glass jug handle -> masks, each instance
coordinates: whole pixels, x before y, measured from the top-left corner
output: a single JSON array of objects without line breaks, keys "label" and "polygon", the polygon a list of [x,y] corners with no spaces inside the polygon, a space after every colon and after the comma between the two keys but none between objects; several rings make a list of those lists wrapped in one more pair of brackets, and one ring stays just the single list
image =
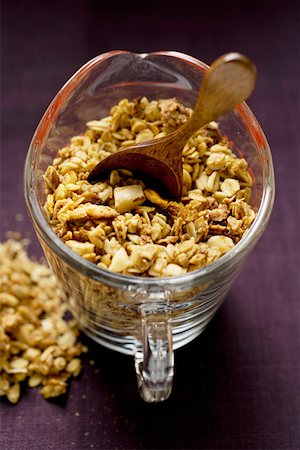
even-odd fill
[{"label": "glass jug handle", "polygon": [[172,345],[171,309],[167,304],[159,302],[153,302],[149,303],[143,303],[139,308],[141,316],[141,344],[137,346],[135,354],[135,366],[137,377],[139,391],[142,398],[147,402],[160,402],[168,398],[171,392],[172,388],[174,368],[174,357]]}]

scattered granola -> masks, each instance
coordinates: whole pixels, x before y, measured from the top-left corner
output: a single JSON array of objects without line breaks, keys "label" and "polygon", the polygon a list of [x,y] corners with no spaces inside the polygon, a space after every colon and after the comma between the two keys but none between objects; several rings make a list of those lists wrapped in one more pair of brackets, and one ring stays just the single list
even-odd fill
[{"label": "scattered granola", "polygon": [[247,162],[233,153],[226,138],[221,135],[217,123],[213,122],[198,130],[189,140],[183,149],[183,195],[180,202],[168,201],[127,170],[112,170],[108,179],[92,185],[86,179],[93,168],[110,154],[137,143],[162,137],[176,129],[188,120],[192,112],[174,99],[151,101],[144,97],[131,101],[124,99],[111,108],[110,115],[99,120],[93,120],[87,123],[88,128],[84,135],[73,137],[68,145],[59,151],[51,166],[45,172],[46,195],[45,212],[53,230],[73,251],[102,268],[118,273],[156,277],[178,275],[201,268],[215,261],[231,249],[244,236],[256,216],[249,203],[252,181]]},{"label": "scattered granola", "polygon": [[81,369],[80,354],[88,350],[78,340],[79,333],[74,320],[67,321],[63,318],[68,307],[62,301],[55,277],[47,266],[40,264],[29,259],[23,244],[19,241],[10,239],[4,243],[0,243],[0,396],[6,396],[10,402],[14,403],[18,402],[20,395],[20,383],[27,380],[28,386],[33,387],[42,386],[40,391],[44,398],[56,397],[66,392],[68,379],[72,376],[78,376]]}]

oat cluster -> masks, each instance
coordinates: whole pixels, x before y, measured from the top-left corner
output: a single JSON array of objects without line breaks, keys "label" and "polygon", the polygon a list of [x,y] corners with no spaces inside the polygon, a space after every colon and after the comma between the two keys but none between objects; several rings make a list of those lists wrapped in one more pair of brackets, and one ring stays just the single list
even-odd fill
[{"label": "oat cluster", "polygon": [[6,396],[10,402],[15,403],[20,399],[20,383],[26,381],[29,387],[41,386],[40,391],[44,398],[56,397],[66,392],[67,388],[67,382],[70,377],[79,375],[81,368],[80,354],[87,350],[78,340],[79,333],[74,320],[66,321],[64,317],[67,306],[62,303],[61,296],[54,276],[47,266],[30,260],[22,243],[12,239],[0,244],[0,396]]},{"label": "oat cluster", "polygon": [[143,97],[132,101],[125,99],[111,109],[109,116],[88,122],[85,134],[73,137],[68,145],[59,151],[51,166],[45,172],[47,195],[45,211],[50,224],[54,231],[73,251],[102,268],[119,273],[154,277],[180,275],[203,267],[213,262],[230,250],[242,237],[256,217],[249,203],[251,193],[252,179],[245,159],[237,157],[232,151],[226,138],[221,135],[217,123],[213,122],[198,130],[189,140],[183,149],[183,194],[180,203],[164,198],[127,170],[113,170],[107,179],[92,185],[87,180],[88,175],[98,162],[121,149],[147,140],[160,138],[175,130],[187,121],[193,110],[186,108],[174,98],[155,101]]}]

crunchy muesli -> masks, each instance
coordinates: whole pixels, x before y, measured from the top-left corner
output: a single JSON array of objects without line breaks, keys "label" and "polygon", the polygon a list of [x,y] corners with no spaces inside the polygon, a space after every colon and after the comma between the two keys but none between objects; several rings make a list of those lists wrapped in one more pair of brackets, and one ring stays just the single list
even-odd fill
[{"label": "crunchy muesli", "polygon": [[247,162],[233,153],[226,138],[221,135],[217,123],[213,122],[198,130],[189,140],[183,149],[183,193],[180,203],[163,197],[128,170],[113,170],[107,179],[92,185],[87,180],[89,173],[98,163],[110,154],[127,147],[151,139],[157,139],[175,130],[189,119],[192,111],[173,99],[150,101],[144,97],[131,101],[124,99],[111,108],[110,115],[99,120],[88,121],[85,135],[73,137],[68,145],[60,150],[52,165],[45,171],[45,181],[47,192],[45,212],[53,230],[73,251],[102,268],[118,273],[156,277],[178,275],[201,268],[215,261],[231,249],[243,236],[255,218],[255,213],[249,204],[252,182]]},{"label": "crunchy muesli", "polygon": [[87,350],[78,340],[79,333],[74,320],[65,321],[64,316],[68,307],[62,301],[61,294],[54,276],[50,269],[44,265],[30,260],[22,243],[12,239],[0,244],[0,396],[6,396],[10,402],[15,403],[20,399],[20,383],[27,380],[28,386],[33,387],[41,386],[40,391],[44,398],[54,397],[65,393],[67,389],[67,382],[70,377],[79,375],[81,368],[80,354]]}]

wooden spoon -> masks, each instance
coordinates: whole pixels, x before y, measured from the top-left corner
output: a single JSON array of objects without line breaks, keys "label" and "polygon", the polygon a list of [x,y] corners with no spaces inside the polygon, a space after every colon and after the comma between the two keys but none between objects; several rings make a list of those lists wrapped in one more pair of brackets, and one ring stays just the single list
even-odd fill
[{"label": "wooden spoon", "polygon": [[114,169],[128,169],[144,176],[153,184],[157,184],[164,189],[166,197],[180,200],[182,193],[182,150],[188,139],[200,128],[227,112],[243,101],[252,93],[256,78],[256,69],[253,63],[246,57],[238,53],[228,53],[217,59],[207,71],[201,84],[194,111],[188,122],[175,131],[162,138],[147,141],[112,154],[99,163],[89,174],[88,181],[94,183],[102,179],[104,174]]}]

